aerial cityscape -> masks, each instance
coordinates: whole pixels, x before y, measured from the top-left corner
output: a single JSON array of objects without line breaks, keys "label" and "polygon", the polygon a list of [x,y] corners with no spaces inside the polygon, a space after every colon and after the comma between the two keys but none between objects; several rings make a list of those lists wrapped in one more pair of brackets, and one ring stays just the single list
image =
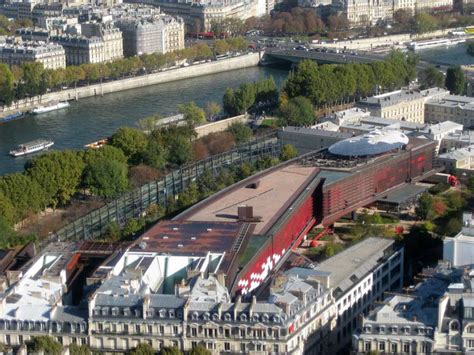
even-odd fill
[{"label": "aerial cityscape", "polygon": [[291,354],[474,354],[474,1],[470,0],[105,0],[0,0],[0,352],[8,354],[130,354],[134,355]]}]

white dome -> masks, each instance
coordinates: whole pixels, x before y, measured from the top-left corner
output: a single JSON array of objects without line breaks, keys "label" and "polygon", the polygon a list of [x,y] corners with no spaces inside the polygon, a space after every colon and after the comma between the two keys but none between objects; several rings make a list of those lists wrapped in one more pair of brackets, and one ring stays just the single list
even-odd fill
[{"label": "white dome", "polygon": [[328,149],[331,154],[346,156],[355,156],[353,157],[361,156],[376,155],[391,151],[392,150],[400,148],[408,143],[409,139],[405,134],[397,130],[387,129],[385,130],[377,130],[358,136],[343,140],[332,145]]}]

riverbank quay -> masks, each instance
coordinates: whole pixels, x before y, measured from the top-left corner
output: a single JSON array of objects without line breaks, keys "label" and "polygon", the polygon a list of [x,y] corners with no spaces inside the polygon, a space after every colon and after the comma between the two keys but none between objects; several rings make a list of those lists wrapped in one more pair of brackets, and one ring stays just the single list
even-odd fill
[{"label": "riverbank quay", "polygon": [[[447,37],[450,32],[458,30],[454,28],[433,31],[420,34],[416,34],[408,33],[376,37],[339,41],[332,43],[325,43],[323,47],[331,48],[355,50],[367,50],[369,51],[386,50],[390,48],[405,48],[404,43],[413,41]],[[474,38],[474,35],[467,35],[463,38],[470,40]],[[311,47],[320,47],[320,44],[316,44]]]},{"label": "riverbank quay", "polygon": [[20,100],[7,107],[0,107],[0,117],[19,111],[26,111],[36,106],[45,104],[55,101],[78,100],[85,98],[97,96],[102,96],[111,93],[134,89],[169,82],[188,79],[213,74],[251,67],[257,66],[263,53],[257,52],[243,54],[243,55],[221,60],[172,69],[155,73],[117,80],[68,89],[43,95]]}]

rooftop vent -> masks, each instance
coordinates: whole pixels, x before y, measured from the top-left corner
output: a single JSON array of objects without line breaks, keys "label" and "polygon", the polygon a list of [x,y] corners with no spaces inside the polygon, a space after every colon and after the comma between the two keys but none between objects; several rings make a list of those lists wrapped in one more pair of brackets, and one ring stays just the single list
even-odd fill
[{"label": "rooftop vent", "polygon": [[140,242],[139,245],[138,245],[141,250],[144,250],[145,249],[147,245],[146,242]]},{"label": "rooftop vent", "polygon": [[196,237],[192,236],[194,237],[191,237],[191,240],[196,240]]},{"label": "rooftop vent", "polygon": [[177,227],[173,227],[172,229],[173,231],[177,231],[180,229]]},{"label": "rooftop vent", "polygon": [[207,232],[212,232],[212,228],[207,228],[207,230],[206,228]]},{"label": "rooftop vent", "polygon": [[256,181],[251,183],[246,186],[246,188],[253,189],[258,189],[260,185],[260,180],[258,180]]},{"label": "rooftop vent", "polygon": [[168,235],[167,237],[166,235],[161,238],[163,239],[168,239]]},{"label": "rooftop vent", "polygon": [[183,248],[183,244],[178,244],[177,247],[179,248]]}]

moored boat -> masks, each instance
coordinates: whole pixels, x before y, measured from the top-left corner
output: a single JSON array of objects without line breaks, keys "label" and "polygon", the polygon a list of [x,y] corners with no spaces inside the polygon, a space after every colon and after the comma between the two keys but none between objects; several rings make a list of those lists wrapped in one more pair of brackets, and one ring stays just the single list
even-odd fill
[{"label": "moored boat", "polygon": [[415,51],[418,50],[433,48],[443,46],[448,46],[455,45],[460,43],[464,43],[466,40],[463,38],[456,38],[452,39],[446,38],[444,39],[439,39],[422,41],[412,42],[408,44],[407,45],[408,48]]},{"label": "moored boat", "polygon": [[46,150],[55,144],[54,143],[54,142],[50,140],[40,139],[34,141],[22,144],[21,144],[15,149],[9,152],[11,156],[16,157],[17,157],[37,152],[41,151]]},{"label": "moored boat", "polygon": [[19,119],[25,116],[25,115],[23,112],[19,111],[18,112],[8,115],[4,117],[0,118],[0,124],[3,123],[4,123]]},{"label": "moored boat", "polygon": [[60,101],[58,102],[54,102],[47,105],[35,107],[35,108],[31,110],[31,113],[35,115],[46,113],[58,110],[69,107],[71,105],[66,101]]}]

